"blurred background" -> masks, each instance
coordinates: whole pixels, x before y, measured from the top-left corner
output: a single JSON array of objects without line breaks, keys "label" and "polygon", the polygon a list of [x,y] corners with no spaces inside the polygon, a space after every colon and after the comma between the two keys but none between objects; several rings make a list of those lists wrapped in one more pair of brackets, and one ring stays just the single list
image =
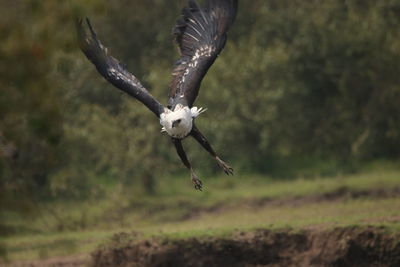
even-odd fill
[{"label": "blurred background", "polygon": [[[160,132],[161,128],[156,118],[140,103],[115,89],[102,78],[77,47],[74,18],[89,16],[100,39],[112,55],[121,60],[162,103],[166,103],[172,67],[179,55],[170,32],[186,1],[145,0],[87,1],[0,0],[0,236],[80,230],[93,226],[107,214],[110,221],[118,221],[132,209],[140,198],[155,199],[166,192],[175,192],[174,186],[186,187],[188,194],[200,194],[192,189],[188,172],[180,161],[169,138]],[[366,165],[398,164],[400,149],[400,0],[310,0],[253,0],[240,2],[238,17],[230,32],[226,47],[203,81],[196,105],[209,108],[196,122],[224,160],[235,168],[236,177],[225,181],[228,185],[248,176],[256,176],[267,181],[342,175],[361,171]],[[210,185],[222,175],[213,159],[196,143],[185,139],[184,146],[207,190],[213,190]],[[112,204],[89,215],[87,210],[76,213],[84,203],[99,203],[106,200]],[[120,210],[113,218],[110,207]],[[27,218],[34,224],[26,225]],[[6,255],[5,244],[1,254]]]}]

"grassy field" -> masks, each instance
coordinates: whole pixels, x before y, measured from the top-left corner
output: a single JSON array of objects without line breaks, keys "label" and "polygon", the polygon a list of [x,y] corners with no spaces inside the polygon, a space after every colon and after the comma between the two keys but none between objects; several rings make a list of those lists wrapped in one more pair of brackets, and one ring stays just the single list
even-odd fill
[{"label": "grassy field", "polygon": [[159,184],[160,193],[155,196],[146,196],[137,189],[118,187],[112,189],[104,198],[78,203],[54,203],[41,206],[39,215],[26,218],[10,213],[6,218],[6,223],[18,230],[15,234],[1,238],[0,243],[5,249],[6,253],[3,259],[9,262],[42,259],[57,256],[80,254],[86,254],[92,251],[100,244],[106,243],[118,233],[129,233],[130,238],[140,239],[154,236],[165,236],[171,238],[208,235],[212,236],[227,234],[238,229],[245,230],[260,228],[276,229],[289,228],[294,230],[308,228],[324,228],[354,225],[373,225],[384,226],[393,231],[400,232],[400,169],[391,166],[387,168],[382,167],[366,169],[363,173],[333,177],[291,180],[278,182],[264,177],[251,176],[219,177],[204,179],[206,187],[204,192],[197,192],[192,189],[189,179],[185,177],[168,180],[169,186],[163,186],[164,181]]}]

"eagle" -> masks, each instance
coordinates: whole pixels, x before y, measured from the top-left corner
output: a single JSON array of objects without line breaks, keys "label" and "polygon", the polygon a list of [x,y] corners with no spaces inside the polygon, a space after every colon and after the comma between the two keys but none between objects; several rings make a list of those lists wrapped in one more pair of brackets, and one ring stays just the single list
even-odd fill
[{"label": "eagle", "polygon": [[189,136],[198,141],[205,150],[209,152],[223,171],[228,175],[233,175],[233,169],[218,156],[206,138],[195,125],[195,119],[206,110],[193,105],[199,92],[202,80],[226,44],[228,31],[235,19],[238,5],[238,0],[207,0],[202,7],[194,0],[188,0],[187,6],[182,9],[181,15],[173,29],[173,34],[179,49],[180,55],[173,68],[167,106],[163,105],[151,95],[135,76],[127,70],[125,66],[108,53],[108,49],[100,42],[88,18],[85,25],[81,19],[77,20],[77,29],[79,46],[88,59],[93,63],[97,70],[106,80],[119,89],[141,102],[158,117],[162,128],[162,132],[166,132],[170,137],[182,162],[190,171],[192,183],[197,190],[202,190],[202,182],[195,173],[182,145],[182,140]]}]

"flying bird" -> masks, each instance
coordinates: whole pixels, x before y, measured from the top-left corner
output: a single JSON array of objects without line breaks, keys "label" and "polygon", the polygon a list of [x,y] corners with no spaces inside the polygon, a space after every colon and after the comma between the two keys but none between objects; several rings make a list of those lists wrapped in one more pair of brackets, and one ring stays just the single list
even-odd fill
[{"label": "flying bird", "polygon": [[134,75],[129,72],[123,64],[109,54],[107,48],[101,44],[88,19],[86,19],[87,28],[80,19],[77,24],[78,37],[80,48],[86,56],[95,66],[98,72],[109,82],[119,89],[140,101],[158,117],[163,131],[170,136],[178,154],[184,165],[190,170],[192,183],[197,190],[202,190],[202,183],[194,171],[192,166],[186,155],[182,143],[183,139],[190,136],[199,142],[215,159],[217,163],[227,175],[233,175],[233,169],[218,156],[205,137],[195,125],[195,120],[205,109],[193,106],[199,91],[202,80],[224,47],[227,39],[227,33],[235,18],[238,4],[238,0],[207,0],[204,6],[200,6],[195,0],[188,0],[187,7],[183,8],[181,15],[177,21],[173,31],[176,42],[179,48],[180,56],[173,69],[167,106],[163,105],[148,92]]}]

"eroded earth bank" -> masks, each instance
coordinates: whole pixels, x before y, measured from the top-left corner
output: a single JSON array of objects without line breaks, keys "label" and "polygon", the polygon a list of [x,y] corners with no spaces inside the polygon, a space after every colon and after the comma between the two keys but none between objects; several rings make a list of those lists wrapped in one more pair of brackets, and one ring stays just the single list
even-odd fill
[{"label": "eroded earth bank", "polygon": [[391,232],[384,228],[374,227],[352,227],[328,229],[317,229],[320,227],[312,227],[300,231],[286,230],[271,231],[267,230],[258,230],[250,232],[236,232],[229,236],[221,238],[194,238],[179,240],[153,239],[142,241],[128,241],[130,236],[123,236],[118,238],[111,244],[104,248],[98,250],[92,254],[91,266],[220,266],[388,266],[393,267],[400,266],[400,234]]}]

